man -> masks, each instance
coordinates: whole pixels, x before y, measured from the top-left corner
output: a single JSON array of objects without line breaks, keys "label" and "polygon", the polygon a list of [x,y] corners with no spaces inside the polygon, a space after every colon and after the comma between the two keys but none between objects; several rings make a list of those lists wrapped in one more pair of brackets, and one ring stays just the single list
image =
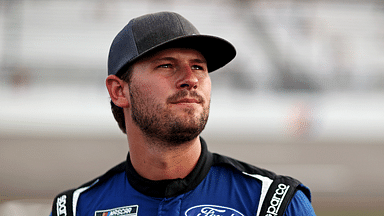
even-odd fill
[{"label": "man", "polygon": [[224,39],[200,34],[192,24],[179,14],[168,12],[163,12],[141,16],[131,20],[115,38],[110,49],[106,85],[111,98],[112,111],[121,129],[127,136],[130,149],[126,161],[113,168],[104,175],[78,188],[59,194],[54,201],[51,215],[75,215],[79,216],[90,215],[100,216],[111,215],[140,215],[144,216],[159,215],[171,216],[176,215],[190,216],[209,215],[253,216],[258,215],[315,215],[311,205],[309,190],[298,181],[288,177],[278,176],[273,173],[227,157],[210,153],[205,142],[199,135],[204,128],[208,118],[210,101],[211,83],[209,73],[223,66],[232,60],[236,54],[234,47]]}]

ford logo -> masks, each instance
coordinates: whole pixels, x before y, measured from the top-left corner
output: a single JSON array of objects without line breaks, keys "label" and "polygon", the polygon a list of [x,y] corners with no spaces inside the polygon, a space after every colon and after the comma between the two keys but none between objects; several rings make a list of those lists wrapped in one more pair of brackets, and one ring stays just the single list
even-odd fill
[{"label": "ford logo", "polygon": [[213,205],[200,205],[189,208],[185,213],[185,216],[244,216],[243,214],[236,210],[228,207]]}]

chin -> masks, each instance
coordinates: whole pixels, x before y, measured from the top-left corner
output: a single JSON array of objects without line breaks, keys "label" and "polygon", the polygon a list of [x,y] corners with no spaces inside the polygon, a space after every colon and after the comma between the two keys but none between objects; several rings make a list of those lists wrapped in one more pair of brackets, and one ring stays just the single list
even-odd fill
[{"label": "chin", "polygon": [[167,142],[168,143],[172,146],[178,146],[180,145],[191,141],[198,137],[198,134],[174,134],[173,136],[169,136]]}]

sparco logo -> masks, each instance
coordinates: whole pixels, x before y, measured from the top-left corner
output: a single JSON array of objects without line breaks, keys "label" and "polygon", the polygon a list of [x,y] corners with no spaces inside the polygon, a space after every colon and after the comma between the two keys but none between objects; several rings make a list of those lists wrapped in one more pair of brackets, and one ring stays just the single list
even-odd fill
[{"label": "sparco logo", "polygon": [[66,204],[66,200],[67,196],[65,195],[63,195],[57,199],[57,215],[60,216],[67,216]]},{"label": "sparco logo", "polygon": [[190,208],[185,212],[185,216],[244,216],[243,214],[234,209],[226,207],[213,205],[198,205],[200,206],[195,206]]},{"label": "sparco logo", "polygon": [[281,204],[284,199],[285,196],[288,191],[290,186],[288,186],[284,184],[280,183],[282,184],[279,184],[277,189],[276,189],[274,194],[270,202],[270,205],[267,210],[267,214],[264,216],[272,216],[277,215],[278,212]]},{"label": "sparco logo", "polygon": [[97,211],[95,212],[95,216],[137,216],[138,209],[138,205],[134,205],[132,206],[128,206],[122,207],[106,210]]}]

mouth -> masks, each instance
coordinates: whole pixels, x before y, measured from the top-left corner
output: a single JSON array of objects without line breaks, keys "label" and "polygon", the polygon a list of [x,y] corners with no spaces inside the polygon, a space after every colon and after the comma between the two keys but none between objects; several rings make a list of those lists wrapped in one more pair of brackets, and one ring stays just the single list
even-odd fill
[{"label": "mouth", "polygon": [[173,104],[185,104],[183,103],[187,104],[191,104],[193,103],[200,104],[201,102],[201,101],[196,99],[190,98],[184,98],[179,100],[178,100],[174,102],[170,102]]}]

